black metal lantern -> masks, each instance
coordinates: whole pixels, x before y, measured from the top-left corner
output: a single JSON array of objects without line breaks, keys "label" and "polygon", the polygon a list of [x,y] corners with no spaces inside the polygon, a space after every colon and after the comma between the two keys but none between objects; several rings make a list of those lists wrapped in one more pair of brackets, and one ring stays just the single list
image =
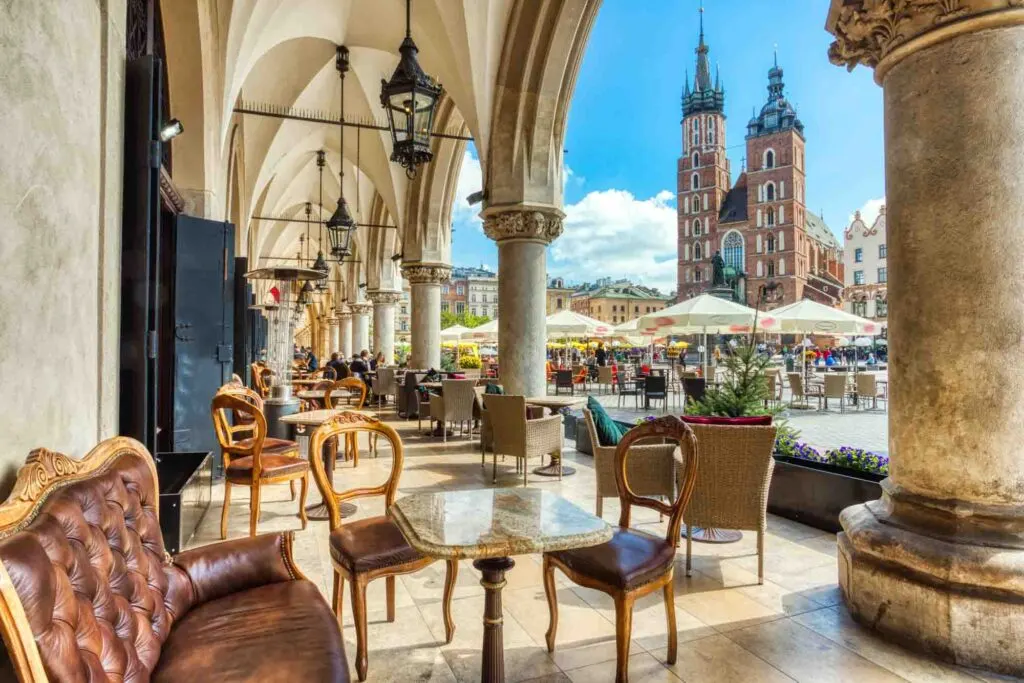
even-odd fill
[{"label": "black metal lantern", "polygon": [[[322,210],[323,196],[323,170],[325,163],[325,152],[321,150],[317,152],[317,164],[319,171],[319,189],[318,222],[320,227],[320,231],[317,256],[312,268],[320,272],[324,273],[325,277],[317,282],[315,286],[318,293],[321,294],[326,293],[328,286],[326,282],[326,277],[329,272],[329,267],[324,257],[322,249],[323,241],[324,237],[323,232]],[[307,202],[306,208],[307,226],[310,222],[311,208],[311,204]]]},{"label": "black metal lantern", "polygon": [[301,305],[306,305],[310,303],[314,291],[310,281],[307,280],[299,291],[298,302]]},{"label": "black metal lantern", "polygon": [[340,98],[341,110],[339,130],[340,141],[339,152],[340,157],[339,166],[339,198],[336,210],[328,220],[326,226],[332,255],[336,258],[339,263],[343,262],[351,252],[351,244],[352,236],[356,228],[356,224],[350,212],[344,196],[344,135],[345,129],[344,86],[345,75],[349,68],[348,49],[344,46],[337,46],[336,67],[340,75]]},{"label": "black metal lantern", "polygon": [[433,78],[424,73],[417,60],[418,49],[411,36],[411,0],[407,0],[406,35],[399,49],[400,59],[390,81],[382,80],[381,103],[387,113],[393,144],[391,160],[403,166],[410,178],[415,176],[417,166],[432,160],[430,144],[434,116],[442,88]]}]

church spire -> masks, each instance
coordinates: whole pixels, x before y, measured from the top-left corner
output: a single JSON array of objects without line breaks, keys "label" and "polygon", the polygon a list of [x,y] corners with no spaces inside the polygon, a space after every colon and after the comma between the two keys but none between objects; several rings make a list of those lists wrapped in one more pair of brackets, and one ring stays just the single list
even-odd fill
[{"label": "church spire", "polygon": [[692,90],[689,86],[689,77],[687,72],[687,83],[684,89],[683,106],[684,117],[696,112],[707,112],[724,113],[724,92],[721,85],[720,74],[716,73],[715,79],[712,83],[709,55],[709,48],[705,40],[703,19],[704,11],[702,2],[699,8],[699,38],[696,50],[696,70]]},{"label": "church spire", "polygon": [[710,69],[708,56],[709,50],[704,38],[703,16],[704,12],[702,3],[699,10],[700,24],[699,43],[696,50],[697,58],[697,69],[695,83],[695,91],[699,92],[712,89]]}]

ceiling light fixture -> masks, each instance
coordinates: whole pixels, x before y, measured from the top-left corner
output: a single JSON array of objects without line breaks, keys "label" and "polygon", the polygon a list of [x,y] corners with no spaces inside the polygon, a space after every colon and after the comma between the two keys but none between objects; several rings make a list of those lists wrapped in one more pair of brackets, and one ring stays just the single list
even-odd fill
[{"label": "ceiling light fixture", "polygon": [[344,131],[345,127],[344,86],[345,74],[349,68],[349,50],[344,46],[338,46],[336,57],[336,68],[340,75],[340,94],[341,109],[339,130],[340,136],[340,161],[339,166],[340,188],[338,206],[326,225],[332,254],[340,264],[351,252],[351,242],[356,226],[344,197]]},{"label": "ceiling light fixture", "polygon": [[158,135],[161,142],[167,143],[185,131],[183,125],[179,120],[175,118],[166,123],[160,130]]}]

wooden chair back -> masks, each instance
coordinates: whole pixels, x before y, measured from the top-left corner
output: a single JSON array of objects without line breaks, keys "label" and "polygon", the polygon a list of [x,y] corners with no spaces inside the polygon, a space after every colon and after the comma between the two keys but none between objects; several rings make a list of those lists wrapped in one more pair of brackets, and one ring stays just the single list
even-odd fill
[{"label": "wooden chair back", "polygon": [[250,365],[254,388],[262,397],[266,397],[269,392],[269,375],[273,373],[268,368],[255,362]]},{"label": "wooden chair back", "polygon": [[[267,422],[262,410],[254,406],[246,396],[238,392],[227,391],[216,394],[211,403],[211,412],[218,443],[225,454],[232,457],[253,456],[253,480],[258,480],[262,469],[261,462],[262,447],[268,432]],[[236,439],[238,427],[233,427],[228,417],[229,410],[234,415],[244,415],[252,423],[246,428],[251,429],[252,437],[243,442]]]},{"label": "wooden chair back", "polygon": [[[234,375],[232,380],[219,388],[217,394],[230,393],[240,397],[261,412],[264,408],[264,399],[260,394],[244,385],[239,378],[235,381],[238,375]],[[251,413],[245,412],[231,411],[232,419],[228,429],[233,439],[240,433],[245,432],[251,436],[253,431],[254,419]]]},{"label": "wooden chair back", "polygon": [[350,377],[334,382],[326,389],[325,394],[324,407],[328,409],[334,409],[334,393],[345,391],[345,398],[350,400],[358,396],[354,409],[358,410],[363,408],[366,400],[367,392],[366,384],[361,379],[353,377]]},{"label": "wooden chair back", "polygon": [[357,488],[341,491],[336,490],[326,471],[322,458],[316,457],[311,459],[314,480],[329,511],[329,523],[332,531],[341,525],[340,509],[343,502],[359,498],[378,496],[385,496],[385,509],[391,507],[395,500],[403,467],[404,457],[403,444],[398,434],[393,428],[377,419],[360,413],[344,412],[334,416],[317,428],[310,437],[310,453],[322,453],[326,443],[332,439],[340,440],[350,434],[356,437],[361,433],[384,437],[390,444],[392,452],[391,470],[386,481],[378,486]]},{"label": "wooden chair back", "polygon": [[337,379],[337,373],[334,367],[326,366],[321,370],[321,376],[326,380],[332,380],[332,381]]},{"label": "wooden chair back", "polygon": [[[644,423],[628,431],[617,446],[615,456],[615,474],[621,508],[619,527],[628,528],[630,524],[632,505],[648,508],[670,517],[666,538],[674,547],[678,545],[682,520],[696,484],[698,463],[697,451],[698,443],[691,427],[675,416],[665,416]],[[642,441],[652,439],[678,442],[683,458],[683,469],[678,478],[677,494],[673,502],[667,503],[659,499],[637,495],[630,487],[627,476],[628,460],[631,448]],[[674,454],[666,451],[662,457],[674,458]]]}]

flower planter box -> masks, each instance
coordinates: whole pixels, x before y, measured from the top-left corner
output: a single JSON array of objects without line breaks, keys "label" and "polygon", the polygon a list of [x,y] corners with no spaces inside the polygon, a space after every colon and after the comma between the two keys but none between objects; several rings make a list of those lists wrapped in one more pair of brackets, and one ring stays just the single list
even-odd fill
[{"label": "flower planter box", "polygon": [[839,514],[844,508],[880,498],[882,493],[880,482],[885,476],[856,471],[827,464],[776,455],[773,477],[769,491],[768,511],[772,513],[813,527],[834,533],[840,531]]}]

